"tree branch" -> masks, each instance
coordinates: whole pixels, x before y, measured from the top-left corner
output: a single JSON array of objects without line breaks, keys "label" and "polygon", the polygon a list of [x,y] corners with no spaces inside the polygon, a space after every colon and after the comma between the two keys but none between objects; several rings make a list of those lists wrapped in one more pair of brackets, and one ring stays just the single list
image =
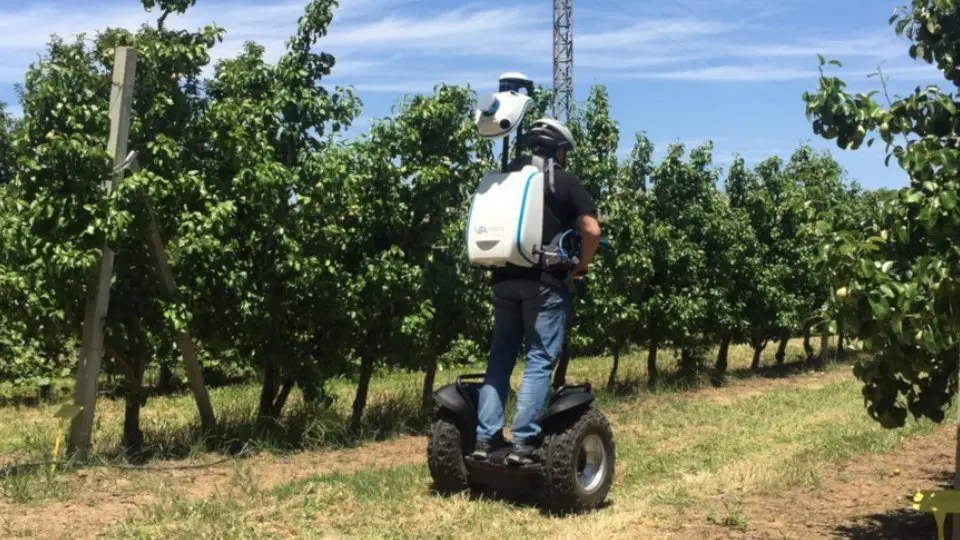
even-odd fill
[{"label": "tree branch", "polygon": [[157,27],[158,31],[163,31],[163,26],[166,19],[172,12],[169,8],[163,11],[159,18],[157,22]]}]

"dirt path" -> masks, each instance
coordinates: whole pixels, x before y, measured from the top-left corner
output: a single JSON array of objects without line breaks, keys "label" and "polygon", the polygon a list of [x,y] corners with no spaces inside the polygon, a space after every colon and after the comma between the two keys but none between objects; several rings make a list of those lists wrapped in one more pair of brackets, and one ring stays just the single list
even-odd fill
[{"label": "dirt path", "polygon": [[233,489],[254,487],[261,490],[268,490],[282,484],[313,475],[381,468],[417,463],[423,460],[425,439],[421,437],[403,436],[388,441],[366,444],[357,448],[323,452],[306,452],[282,457],[259,455],[202,468],[176,469],[181,464],[172,462],[158,463],[148,469],[120,469],[105,467],[84,469],[70,475],[66,488],[70,494],[70,500],[23,505],[0,502],[0,538],[95,538],[98,533],[123,520],[130,512],[145,508],[162,499],[183,498],[189,500],[198,500],[226,493]]},{"label": "dirt path", "polygon": [[[198,500],[250,488],[264,490],[308,476],[421,463],[425,460],[425,438],[408,436],[339,451],[301,453],[283,457],[262,455],[200,469],[136,470],[93,468],[79,471],[64,478],[65,500],[20,505],[0,501],[0,538],[94,538],[132,513],[160,501],[178,498]],[[837,523],[847,523],[849,529],[870,527],[870,516],[908,506],[912,489],[935,487],[932,477],[952,468],[952,427],[947,426],[932,436],[908,442],[902,450],[890,455],[874,456],[839,469],[836,485],[824,487],[820,494],[793,493],[747,501],[746,510],[750,525],[746,533],[732,532],[707,524],[693,538],[800,538],[833,537],[905,538],[901,536],[856,535],[835,529]],[[643,401],[717,400],[726,403],[790,387],[813,388],[850,376],[850,369],[843,368],[823,374],[797,374],[787,377],[734,380],[729,387],[637,398]],[[879,477],[880,470],[892,475],[897,467],[902,474],[886,479]],[[636,400],[626,400],[613,407],[636,407]],[[157,463],[155,467],[174,466],[178,463]]]},{"label": "dirt path", "polygon": [[888,454],[874,454],[827,466],[823,473],[825,481],[818,489],[790,489],[774,495],[748,497],[744,502],[745,530],[726,530],[717,525],[699,524],[690,529],[690,538],[714,539],[725,538],[750,539],[801,539],[838,538],[884,540],[914,540],[937,539],[933,516],[912,510],[912,498],[917,490],[951,489],[952,483],[956,427],[949,421],[931,434],[906,440],[900,448]]}]

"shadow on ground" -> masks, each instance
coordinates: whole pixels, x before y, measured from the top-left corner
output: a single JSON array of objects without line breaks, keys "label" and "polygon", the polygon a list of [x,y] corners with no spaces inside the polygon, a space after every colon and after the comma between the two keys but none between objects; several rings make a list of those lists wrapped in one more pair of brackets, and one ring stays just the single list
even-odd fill
[{"label": "shadow on ground", "polygon": [[[655,385],[651,387],[646,375],[637,375],[616,380],[612,386],[606,385],[596,390],[616,398],[634,396],[646,393],[664,393],[690,391],[708,387],[722,387],[732,381],[744,381],[754,379],[785,379],[801,374],[824,370],[802,356],[797,356],[791,361],[778,364],[762,366],[756,369],[744,368],[729,370],[720,378],[713,372],[711,366],[703,365],[698,371],[685,373],[677,370],[661,371]],[[846,352],[842,356],[831,353],[830,358],[822,367],[847,366],[856,361],[858,353]]]},{"label": "shadow on ground", "polygon": [[[903,509],[880,514],[875,514],[863,517],[857,524],[837,526],[832,533],[836,537],[856,540],[936,540],[937,536],[935,520],[932,514],[916,512],[911,509]],[[950,516],[946,520],[945,528],[946,538],[949,538]]]},{"label": "shadow on ground", "polygon": [[[937,540],[936,522],[933,514],[916,511],[911,508],[902,508],[887,512],[868,515],[857,518],[848,523],[835,527],[832,532],[834,536],[853,540]],[[925,486],[923,490],[941,490],[953,488],[953,471],[942,471],[929,477],[930,485]],[[945,540],[950,540],[951,515],[947,515],[944,526]]]},{"label": "shadow on ground", "polygon": [[[606,510],[614,505],[608,497],[595,509],[579,513],[557,514],[552,514],[542,506],[536,491],[515,491],[505,490],[501,491],[494,488],[483,486],[476,486],[466,493],[471,502],[486,501],[496,502],[517,509],[537,509],[542,516],[561,519],[579,515],[585,515]],[[445,495],[439,492],[432,485],[431,494],[437,497],[445,497]]]},{"label": "shadow on ground", "polygon": [[421,410],[418,396],[404,394],[383,397],[367,406],[359,430],[349,430],[349,413],[327,407],[302,405],[288,408],[279,419],[257,419],[256,409],[240,408],[220,410],[214,432],[203,432],[198,424],[189,424],[175,427],[147,425],[143,427],[144,441],[142,452],[129,456],[121,443],[93,455],[94,462],[110,463],[124,460],[137,465],[158,459],[185,459],[203,452],[217,453],[230,457],[241,457],[265,451],[280,454],[311,450],[332,450],[355,447],[366,442],[382,441],[399,435],[419,435],[425,433],[432,418],[429,413]]},{"label": "shadow on ground", "polygon": [[[137,462],[160,458],[173,459],[186,458],[199,450],[234,455],[259,451],[288,452],[334,449],[354,446],[364,442],[378,441],[399,435],[426,435],[435,411],[431,409],[425,411],[420,408],[419,393],[401,392],[369,404],[364,412],[361,430],[355,432],[348,430],[349,414],[329,408],[292,407],[278,421],[258,422],[253,410],[221,411],[216,432],[209,434],[201,433],[198,425],[190,425],[175,429],[158,429],[144,428],[145,447]],[[613,390],[596,388],[595,392],[614,398],[645,393],[681,392],[710,386],[709,378],[702,373],[695,377],[684,377],[673,370],[665,370],[657,387],[650,390],[644,378],[618,381]],[[812,369],[807,362],[800,360],[753,370],[747,369],[730,370],[728,380],[742,380],[754,378],[786,378]],[[102,456],[112,460],[124,456],[124,448],[116,447]],[[849,357],[831,363],[848,363]],[[512,410],[512,404],[508,402],[508,410]]]},{"label": "shadow on ground", "polygon": [[[257,419],[255,409],[230,409],[218,411],[218,425],[213,433],[205,433],[195,424],[174,427],[143,425],[144,443],[141,452],[132,457],[120,443],[94,455],[94,461],[102,463],[129,462],[138,466],[155,459],[182,459],[206,452],[212,452],[234,457],[266,451],[282,453],[310,450],[329,450],[352,447],[365,442],[379,441],[400,435],[424,435],[428,432],[435,410],[421,410],[419,392],[402,392],[384,397],[368,405],[363,416],[362,425],[358,431],[348,430],[349,412],[338,411],[331,407],[289,407],[280,419],[266,422]],[[679,373],[674,368],[661,371],[659,383],[651,389],[644,375],[616,381],[612,388],[604,388],[598,384],[593,388],[598,397],[613,399],[644,394],[682,392],[711,386],[709,371],[702,370],[692,376]],[[764,366],[756,370],[746,369],[730,370],[726,375],[726,381],[760,378],[786,378],[812,369],[802,357],[780,365]],[[849,364],[853,355],[848,355],[830,364]],[[507,410],[512,411],[512,395]]]}]

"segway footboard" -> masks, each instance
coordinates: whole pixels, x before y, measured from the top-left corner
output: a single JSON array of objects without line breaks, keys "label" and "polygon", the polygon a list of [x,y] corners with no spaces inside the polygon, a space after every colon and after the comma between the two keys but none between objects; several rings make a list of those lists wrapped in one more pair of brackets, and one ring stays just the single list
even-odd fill
[{"label": "segway footboard", "polygon": [[532,489],[537,490],[542,483],[543,468],[541,462],[518,466],[506,464],[506,458],[510,450],[509,446],[493,451],[486,460],[477,460],[467,457],[465,463],[472,480],[476,483],[506,493],[522,493]]}]

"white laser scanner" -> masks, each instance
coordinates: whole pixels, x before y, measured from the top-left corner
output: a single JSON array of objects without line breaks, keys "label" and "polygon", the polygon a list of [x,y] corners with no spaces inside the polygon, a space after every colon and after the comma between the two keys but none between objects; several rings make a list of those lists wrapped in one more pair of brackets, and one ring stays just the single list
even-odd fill
[{"label": "white laser scanner", "polygon": [[[544,187],[552,178],[552,162],[535,157],[521,160],[523,118],[532,106],[533,82],[523,74],[510,72],[501,74],[499,91],[480,98],[475,115],[475,123],[479,133],[485,139],[503,139],[500,171],[486,172],[473,195],[467,225],[466,237],[469,261],[474,265],[487,268],[510,265],[533,267],[541,263],[544,201]],[[509,162],[509,136],[516,131],[516,153],[514,163]]]}]

